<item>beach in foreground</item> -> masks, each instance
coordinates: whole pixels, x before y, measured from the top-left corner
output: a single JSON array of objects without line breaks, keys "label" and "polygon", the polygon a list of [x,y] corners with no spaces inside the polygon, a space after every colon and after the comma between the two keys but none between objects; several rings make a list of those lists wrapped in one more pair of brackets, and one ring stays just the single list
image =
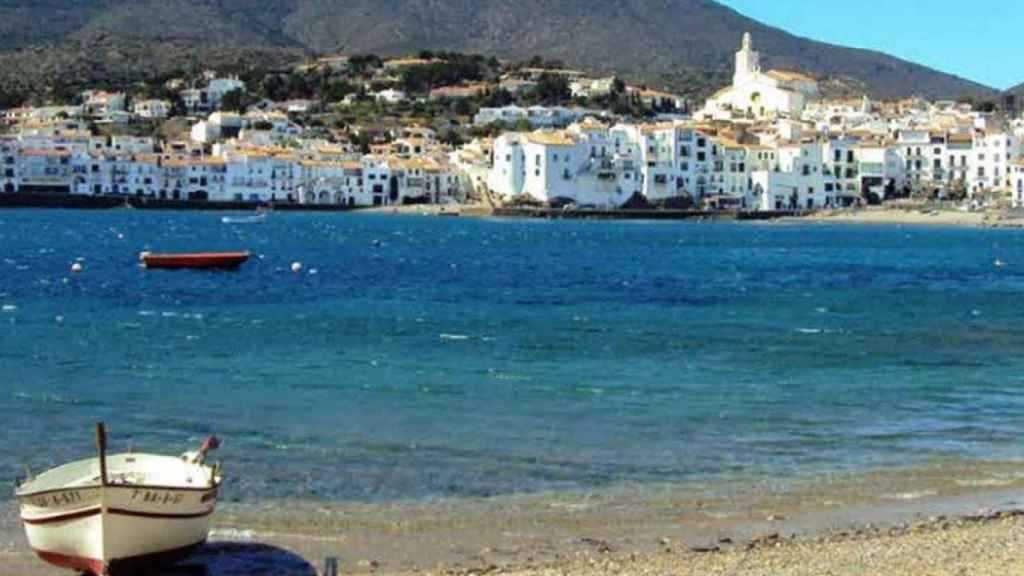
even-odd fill
[{"label": "beach in foreground", "polygon": [[[291,501],[228,502],[218,512],[208,548],[189,563],[207,566],[209,576],[240,576],[252,574],[313,574],[329,556],[338,558],[340,573],[351,574],[624,574],[628,575],[699,574],[887,574],[1013,574],[1022,567],[1019,553],[1024,552],[1023,475],[1017,462],[948,464],[910,470],[753,483],[724,481],[715,486],[678,484],[577,492],[367,503]],[[13,503],[7,504],[0,520],[0,557],[11,576],[55,576],[62,573],[37,561],[24,544]]]},{"label": "beach in foreground", "polygon": [[[1008,575],[1021,573],[1024,553],[1024,519],[1017,511],[970,518],[936,518],[884,529],[870,526],[810,537],[789,538],[772,531],[740,543],[727,539],[710,546],[693,546],[668,538],[659,539],[655,550],[643,545],[644,551],[621,550],[602,540],[582,539],[566,545],[555,559],[507,558],[510,552],[495,548],[481,549],[475,561],[427,567],[394,566],[385,561],[339,558],[340,573],[412,574],[439,575],[502,574],[521,576],[578,575],[731,575],[856,575],[917,576]],[[317,559],[335,553],[315,539],[276,538],[280,547],[238,543],[228,544],[214,539],[205,553],[209,576],[241,576],[251,574],[314,575],[322,564]],[[66,573],[46,566],[24,552],[0,552],[5,574],[13,576],[48,576]],[[187,575],[192,561],[160,574],[168,576]]]}]

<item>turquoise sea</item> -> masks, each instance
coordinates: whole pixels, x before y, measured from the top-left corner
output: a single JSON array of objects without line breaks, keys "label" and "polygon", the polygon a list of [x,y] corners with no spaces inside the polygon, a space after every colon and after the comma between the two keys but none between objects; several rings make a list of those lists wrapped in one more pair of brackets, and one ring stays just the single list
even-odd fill
[{"label": "turquoise sea", "polygon": [[[630,485],[873,471],[945,461],[1024,460],[1024,235],[1022,231],[855,225],[532,221],[381,215],[274,213],[263,225],[224,226],[220,214],[195,212],[9,210],[0,212],[0,473],[13,480],[29,464],[35,471],[92,453],[92,423],[105,420],[115,448],[177,452],[192,448],[208,433],[222,436],[228,498],[241,501],[279,498],[374,501],[585,489]],[[255,257],[238,272],[146,271],[137,266],[137,253],[143,251],[251,250]],[[84,272],[68,271],[80,257]]]}]

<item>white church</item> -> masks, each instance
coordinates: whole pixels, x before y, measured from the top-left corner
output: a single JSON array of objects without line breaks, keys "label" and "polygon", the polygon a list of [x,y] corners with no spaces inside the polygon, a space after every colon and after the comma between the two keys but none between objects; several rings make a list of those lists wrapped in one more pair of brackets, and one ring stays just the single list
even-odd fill
[{"label": "white church", "polygon": [[813,78],[797,72],[774,70],[762,73],[759,53],[753,49],[751,35],[747,32],[743,38],[742,47],[736,54],[735,71],[732,85],[717,92],[707,102],[702,115],[706,118],[726,120],[744,118],[763,119],[783,117],[796,118],[802,113],[808,101],[818,96],[818,84]]}]

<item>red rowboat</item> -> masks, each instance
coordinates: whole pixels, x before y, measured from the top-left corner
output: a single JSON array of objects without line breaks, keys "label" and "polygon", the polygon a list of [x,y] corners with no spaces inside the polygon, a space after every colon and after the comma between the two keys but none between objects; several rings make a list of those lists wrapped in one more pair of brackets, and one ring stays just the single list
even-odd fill
[{"label": "red rowboat", "polygon": [[144,267],[150,269],[237,269],[240,265],[248,260],[250,256],[249,252],[190,253],[168,254],[159,254],[147,252],[141,252],[139,257]]}]

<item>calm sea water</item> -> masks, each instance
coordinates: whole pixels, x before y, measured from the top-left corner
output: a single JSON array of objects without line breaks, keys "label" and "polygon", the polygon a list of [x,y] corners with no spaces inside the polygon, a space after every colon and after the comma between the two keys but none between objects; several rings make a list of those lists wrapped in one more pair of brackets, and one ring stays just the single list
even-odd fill
[{"label": "calm sea water", "polygon": [[[0,213],[0,474],[13,479],[27,463],[37,470],[92,453],[91,425],[105,419],[115,447],[180,452],[212,432],[225,438],[222,456],[235,497],[378,500],[587,488],[617,485],[867,470],[952,459],[1016,459],[1024,457],[1024,233],[1014,231],[871,226],[509,221],[366,215],[273,214],[264,225],[226,226],[212,213],[7,210]],[[257,256],[236,273],[144,271],[135,256],[143,251],[249,249]],[[75,258],[83,258],[84,273],[68,273]],[[305,264],[300,275],[289,271],[293,260]]]}]

